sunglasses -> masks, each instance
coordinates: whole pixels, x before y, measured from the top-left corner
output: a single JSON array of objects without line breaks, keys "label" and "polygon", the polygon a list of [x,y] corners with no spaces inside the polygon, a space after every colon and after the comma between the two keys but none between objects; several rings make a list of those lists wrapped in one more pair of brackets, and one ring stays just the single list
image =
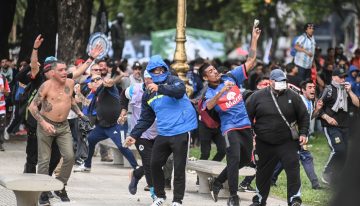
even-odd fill
[{"label": "sunglasses", "polygon": [[101,80],[102,78],[101,77],[97,77],[97,78],[91,80],[91,82],[95,82],[95,83]]},{"label": "sunglasses", "polygon": [[99,72],[103,70],[100,69],[92,69],[92,71]]}]

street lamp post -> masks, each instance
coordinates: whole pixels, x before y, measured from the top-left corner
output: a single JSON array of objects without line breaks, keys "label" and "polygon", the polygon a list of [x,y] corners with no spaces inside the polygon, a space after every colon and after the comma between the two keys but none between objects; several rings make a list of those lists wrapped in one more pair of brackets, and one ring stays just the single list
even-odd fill
[{"label": "street lamp post", "polygon": [[177,73],[180,79],[184,81],[186,86],[186,91],[189,97],[193,92],[193,91],[192,87],[188,84],[188,80],[186,77],[186,73],[189,69],[189,65],[187,63],[187,59],[185,49],[186,36],[185,32],[186,26],[186,0],[178,0],[177,16],[176,35],[176,47],[174,55],[174,62],[171,66]]}]

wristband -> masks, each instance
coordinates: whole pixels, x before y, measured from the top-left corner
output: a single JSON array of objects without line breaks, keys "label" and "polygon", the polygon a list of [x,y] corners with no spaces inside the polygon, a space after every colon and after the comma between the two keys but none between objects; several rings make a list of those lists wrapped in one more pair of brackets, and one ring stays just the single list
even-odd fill
[{"label": "wristband", "polygon": [[89,56],[89,59],[93,61],[95,60],[95,58],[91,56]]},{"label": "wristband", "polygon": [[33,50],[38,50],[38,48],[33,47]]}]

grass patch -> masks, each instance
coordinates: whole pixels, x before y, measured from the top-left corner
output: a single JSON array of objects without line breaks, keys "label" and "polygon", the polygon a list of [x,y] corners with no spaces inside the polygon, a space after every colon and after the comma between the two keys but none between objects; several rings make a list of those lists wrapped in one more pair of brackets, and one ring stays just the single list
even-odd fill
[{"label": "grass patch", "polygon": [[[311,189],[311,183],[306,174],[300,162],[301,171],[300,169],[302,188],[302,196],[303,204],[310,206],[323,206],[327,205],[332,195],[330,189],[316,190]],[[328,159],[329,153],[330,151],[326,139],[324,135],[320,134],[321,135],[316,135],[316,139],[311,139],[308,144],[310,146],[309,150],[310,150],[314,158],[315,171],[318,176],[321,185],[324,187],[321,181],[322,172],[325,165]],[[286,201],[287,196],[286,175],[284,171],[279,175],[276,187],[271,187],[270,194],[271,196],[275,196],[285,200]],[[200,157],[200,148],[191,148],[190,155],[199,159]],[[210,159],[215,155],[216,151],[216,147],[213,145],[211,152]],[[252,184],[255,188],[255,179]],[[225,163],[225,157],[224,160]]]}]

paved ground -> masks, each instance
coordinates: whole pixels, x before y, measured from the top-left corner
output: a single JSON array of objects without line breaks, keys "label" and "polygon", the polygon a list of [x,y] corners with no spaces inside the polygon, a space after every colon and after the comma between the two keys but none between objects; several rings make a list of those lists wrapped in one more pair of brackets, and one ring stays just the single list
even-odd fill
[{"label": "paved ground", "polygon": [[[134,196],[129,194],[127,187],[129,182],[128,175],[129,169],[123,168],[121,166],[110,163],[101,163],[99,157],[94,157],[93,162],[93,167],[91,173],[72,173],[67,189],[71,202],[68,204],[61,204],[58,199],[51,199],[52,205],[75,205],[81,206],[90,205],[113,206],[117,205],[136,206],[145,206],[151,204],[151,199],[148,192],[143,191],[145,184],[145,179],[141,180],[138,187],[138,193]],[[21,173],[25,162],[25,147],[26,143],[23,141],[11,141],[4,144],[7,152],[0,152],[0,175],[12,173],[12,174]],[[183,205],[190,206],[202,206],[206,205],[221,206],[226,205],[226,199],[221,199],[216,203],[211,199],[210,195],[197,194],[197,188],[195,185],[196,175],[187,171],[187,177],[186,191]],[[15,197],[12,192],[0,186],[0,206],[15,206]],[[241,205],[250,205],[253,193],[239,193],[241,200]],[[287,205],[285,201],[273,198],[269,198],[267,206],[283,206]],[[172,191],[168,191],[168,201],[172,200]]]}]

